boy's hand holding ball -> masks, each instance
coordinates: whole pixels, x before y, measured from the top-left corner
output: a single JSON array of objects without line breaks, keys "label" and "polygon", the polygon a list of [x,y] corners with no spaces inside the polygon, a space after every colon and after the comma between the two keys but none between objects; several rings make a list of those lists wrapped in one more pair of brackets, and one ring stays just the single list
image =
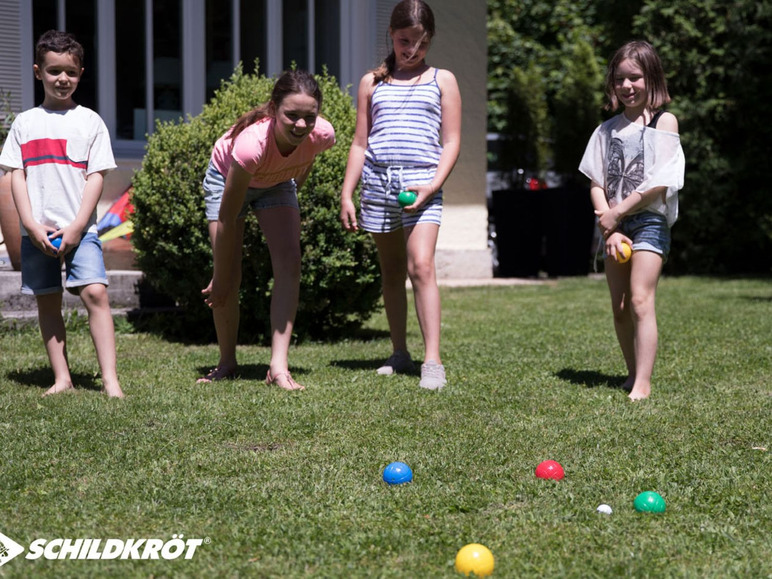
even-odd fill
[{"label": "boy's hand holding ball", "polygon": [[54,247],[57,253],[61,245],[62,239],[61,237],[49,237],[49,241]]}]

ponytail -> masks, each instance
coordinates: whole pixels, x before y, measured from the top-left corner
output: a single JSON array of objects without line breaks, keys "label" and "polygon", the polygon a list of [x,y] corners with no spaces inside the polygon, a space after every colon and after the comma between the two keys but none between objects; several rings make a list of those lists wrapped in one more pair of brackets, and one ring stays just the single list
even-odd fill
[{"label": "ponytail", "polygon": [[245,113],[236,121],[229,134],[229,138],[233,140],[244,130],[251,125],[271,115],[269,113],[270,102],[261,105]]},{"label": "ponytail", "polygon": [[380,66],[372,71],[374,76],[373,82],[376,84],[380,82],[389,80],[393,76],[396,59],[396,56],[393,49]]}]

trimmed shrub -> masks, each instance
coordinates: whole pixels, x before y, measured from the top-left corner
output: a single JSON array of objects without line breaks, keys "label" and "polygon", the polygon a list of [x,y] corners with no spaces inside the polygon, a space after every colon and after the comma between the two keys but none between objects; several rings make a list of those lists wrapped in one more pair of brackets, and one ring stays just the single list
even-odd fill
[{"label": "trimmed shrub", "polygon": [[[159,122],[149,139],[142,167],[135,175],[133,196],[135,229],[133,241],[139,266],[154,289],[174,300],[181,310],[172,328],[163,328],[168,333],[208,340],[215,338],[210,312],[200,293],[212,276],[212,253],[208,234],[202,183],[214,142],[245,112],[269,99],[274,79],[256,74],[244,75],[240,66],[199,115],[184,122]],[[336,146],[318,156],[312,172],[300,192],[302,271],[299,306],[294,329],[296,339],[331,339],[361,326],[379,307],[380,281],[376,251],[370,236],[345,233],[339,222],[339,195],[346,168],[348,147],[354,135],[355,113],[350,98],[326,72],[316,77],[323,91],[322,115],[333,124],[336,132]],[[272,279],[270,256],[255,217],[249,214],[244,238],[243,277],[240,293],[241,311],[240,342],[267,342],[271,336],[269,314]]]}]

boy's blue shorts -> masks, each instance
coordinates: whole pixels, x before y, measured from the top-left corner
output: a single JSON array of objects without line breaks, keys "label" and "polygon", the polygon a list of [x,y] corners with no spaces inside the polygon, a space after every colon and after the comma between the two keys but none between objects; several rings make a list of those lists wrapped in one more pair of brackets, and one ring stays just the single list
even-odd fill
[{"label": "boy's blue shorts", "polygon": [[[96,233],[86,233],[82,238],[80,244],[65,256],[65,286],[69,292],[77,295],[81,287],[96,283],[109,286],[102,251],[102,245]],[[47,255],[34,246],[27,235],[22,237],[21,250],[21,266],[22,282],[21,293],[29,295],[43,295],[62,292],[62,266],[59,258]]]}]

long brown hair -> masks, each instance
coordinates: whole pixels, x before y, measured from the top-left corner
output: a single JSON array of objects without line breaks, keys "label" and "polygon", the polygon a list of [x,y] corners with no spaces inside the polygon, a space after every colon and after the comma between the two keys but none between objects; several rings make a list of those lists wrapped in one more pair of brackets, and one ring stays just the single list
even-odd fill
[{"label": "long brown hair", "polygon": [[[426,39],[431,40],[435,33],[435,24],[433,12],[427,3],[422,0],[403,0],[394,7],[392,12],[389,27],[391,31],[418,26],[423,27]],[[374,84],[386,80],[393,75],[396,58],[393,46],[391,51],[381,65],[372,71],[374,75]]]},{"label": "long brown hair", "polygon": [[605,106],[605,110],[616,111],[620,106],[615,90],[615,78],[617,69],[621,62],[628,59],[633,61],[642,70],[648,96],[648,107],[656,110],[671,101],[663,68],[661,61],[656,51],[650,43],[640,40],[636,40],[627,43],[617,50],[610,60],[605,81],[605,90],[608,102]]},{"label": "long brown hair", "polygon": [[283,73],[276,81],[273,88],[270,100],[242,115],[236,122],[232,128],[229,135],[231,139],[235,139],[244,129],[266,117],[271,117],[286,97],[296,94],[305,94],[313,97],[317,103],[317,110],[321,111],[322,99],[322,92],[316,80],[310,72],[303,70],[290,70]]}]

